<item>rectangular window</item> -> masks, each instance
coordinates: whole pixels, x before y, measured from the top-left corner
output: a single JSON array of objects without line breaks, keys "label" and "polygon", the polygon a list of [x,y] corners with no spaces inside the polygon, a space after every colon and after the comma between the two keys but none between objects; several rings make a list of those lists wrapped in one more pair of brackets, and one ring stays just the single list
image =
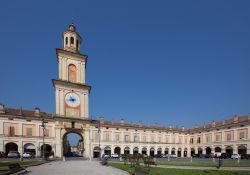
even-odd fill
[{"label": "rectangular window", "polygon": [[15,130],[14,126],[10,126],[9,129],[9,136],[14,136],[15,134]]},{"label": "rectangular window", "polygon": [[244,139],[245,137],[245,132],[240,132],[239,135],[239,139]]},{"label": "rectangular window", "polygon": [[44,135],[45,137],[49,137],[49,129],[44,129]]},{"label": "rectangular window", "polygon": [[215,141],[218,142],[220,141],[220,135],[216,135],[215,137]]},{"label": "rectangular window", "polygon": [[169,141],[169,137],[167,135],[166,137],[166,143],[170,142]]},{"label": "rectangular window", "polygon": [[125,142],[129,142],[130,141],[129,136],[130,135],[125,135]]},{"label": "rectangular window", "polygon": [[116,141],[120,141],[119,134],[116,134]]},{"label": "rectangular window", "polygon": [[182,140],[180,136],[179,139],[179,143],[182,143]]},{"label": "rectangular window", "polygon": [[138,135],[134,135],[134,142],[139,142],[139,138]]},{"label": "rectangular window", "polygon": [[228,133],[226,137],[227,139],[227,141],[233,140],[232,139],[231,133]]},{"label": "rectangular window", "polygon": [[144,134],[143,138],[143,142],[144,142],[148,141],[146,140],[146,136]]},{"label": "rectangular window", "polygon": [[26,135],[28,136],[32,136],[32,128],[26,128]]},{"label": "rectangular window", "polygon": [[161,144],[161,140],[162,140],[160,136],[158,139],[159,144],[160,142]]},{"label": "rectangular window", "polygon": [[151,136],[151,142],[154,142],[154,136]]}]

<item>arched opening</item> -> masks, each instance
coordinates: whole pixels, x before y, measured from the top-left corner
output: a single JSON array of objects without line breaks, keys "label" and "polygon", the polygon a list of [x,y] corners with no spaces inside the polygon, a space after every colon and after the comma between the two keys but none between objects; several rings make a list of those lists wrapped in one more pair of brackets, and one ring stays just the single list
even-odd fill
[{"label": "arched opening", "polygon": [[18,151],[18,145],[16,143],[10,142],[11,143],[7,143],[5,146],[5,151],[6,155],[11,151]]},{"label": "arched opening", "polygon": [[48,144],[45,144],[41,146],[41,156],[42,158],[44,154],[44,157],[48,157],[52,155],[53,155],[52,148],[52,146]]},{"label": "arched opening", "polygon": [[221,148],[219,147],[215,147],[215,152],[221,153],[219,152],[221,152]]},{"label": "arched opening", "polygon": [[215,147],[215,157],[220,157],[221,155],[221,148],[219,147]]},{"label": "arched opening", "polygon": [[35,156],[36,154],[36,148],[34,144],[30,143],[26,143],[24,146],[24,152],[25,152],[33,153],[31,154]]},{"label": "arched opening", "polygon": [[179,157],[181,157],[181,148],[178,148],[177,155]]},{"label": "arched opening", "polygon": [[66,37],[65,39],[65,43],[67,46],[68,42],[68,37]]},{"label": "arched opening", "polygon": [[169,154],[169,148],[165,148],[164,154],[167,155]]},{"label": "arched opening", "polygon": [[176,152],[175,154],[176,150],[175,148],[172,148],[171,153],[171,155],[176,155]]},{"label": "arched opening", "polygon": [[184,157],[187,157],[187,150],[189,149],[185,148],[184,149]]},{"label": "arched opening", "polygon": [[101,150],[99,146],[95,146],[97,147],[94,147],[93,152],[93,157],[95,158],[99,158],[100,156],[100,154]]},{"label": "arched opening", "polygon": [[82,157],[83,155],[84,147],[83,136],[76,132],[69,132],[65,134],[63,138],[63,155],[66,157]]},{"label": "arched opening", "polygon": [[79,41],[77,40],[76,44],[76,48],[79,49]]},{"label": "arched opening", "polygon": [[233,148],[231,146],[227,146],[225,149],[226,153],[230,158],[233,153]]},{"label": "arched opening", "polygon": [[68,80],[71,82],[76,82],[77,76],[77,72],[76,74],[77,71],[76,66],[74,64],[70,64],[68,67]]},{"label": "arched opening", "polygon": [[142,153],[143,155],[147,155],[147,148],[145,147],[142,148]]},{"label": "arched opening", "polygon": [[208,147],[206,149],[206,157],[211,157],[211,149],[212,148]]},{"label": "arched opening", "polygon": [[157,155],[161,155],[162,153],[162,148],[158,148],[157,151]]},{"label": "arched opening", "polygon": [[104,149],[104,154],[107,155],[111,156],[111,148],[108,146],[107,145]]},{"label": "arched opening", "polygon": [[119,147],[115,147],[114,152],[116,154],[120,155],[121,153],[121,148]]},{"label": "arched opening", "polygon": [[238,154],[243,155],[247,154],[247,147],[243,145],[242,145],[238,147]]},{"label": "arched opening", "polygon": [[72,37],[70,37],[70,44],[74,44],[74,38]]},{"label": "arched opening", "polygon": [[201,157],[202,155],[202,150],[203,152],[202,148],[199,147],[198,150],[198,157]]},{"label": "arched opening", "polygon": [[130,154],[130,148],[129,147],[125,147],[124,150],[124,154]]},{"label": "arched opening", "polygon": [[150,156],[154,156],[155,149],[154,148],[150,148]]},{"label": "arched opening", "polygon": [[193,148],[191,148],[191,156],[193,157],[195,154],[195,149]]},{"label": "arched opening", "polygon": [[137,147],[136,146],[133,150],[133,154],[138,154],[139,152],[139,148]]}]

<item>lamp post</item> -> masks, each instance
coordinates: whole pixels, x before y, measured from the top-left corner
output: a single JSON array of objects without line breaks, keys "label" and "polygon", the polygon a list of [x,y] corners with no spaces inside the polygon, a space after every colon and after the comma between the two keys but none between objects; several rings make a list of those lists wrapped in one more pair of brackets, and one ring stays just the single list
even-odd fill
[{"label": "lamp post", "polygon": [[45,143],[44,137],[45,123],[48,123],[46,122],[45,121],[43,117],[42,119],[42,125],[40,125],[43,129],[43,135],[42,133],[43,137],[43,147],[42,152],[43,150],[42,157],[44,160],[45,158],[45,147],[44,143]]},{"label": "lamp post", "polygon": [[100,123],[100,119],[99,121],[98,129],[99,139],[99,158],[101,161],[101,153],[100,140],[101,134]]}]

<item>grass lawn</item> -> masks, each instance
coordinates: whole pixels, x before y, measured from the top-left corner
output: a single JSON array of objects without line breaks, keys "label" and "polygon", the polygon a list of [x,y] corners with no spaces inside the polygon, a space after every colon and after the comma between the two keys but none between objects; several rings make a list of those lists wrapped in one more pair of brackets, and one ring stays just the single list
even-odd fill
[{"label": "grass lawn", "polygon": [[[151,167],[150,171],[150,175],[163,175],[167,174],[172,175],[250,175],[250,172],[244,171],[232,171],[214,170],[188,170],[172,169],[168,169],[155,167]],[[134,169],[133,168],[129,166],[131,165],[126,165],[118,163],[109,163],[110,166],[123,170],[129,172],[130,172]]]},{"label": "grass lawn", "polygon": [[[212,163],[214,162],[157,162],[158,165],[165,165],[182,166],[192,166],[209,167],[216,167],[218,164],[218,162]],[[250,165],[246,164],[239,164],[236,162],[226,162],[221,166],[226,167],[250,167]]]},{"label": "grass lawn", "polygon": [[27,160],[19,161],[21,160],[16,160],[14,161],[0,161],[0,174],[1,174],[5,173],[9,171],[8,165],[14,163],[19,163],[22,167],[26,167],[39,165],[44,163],[48,161],[40,160]]}]

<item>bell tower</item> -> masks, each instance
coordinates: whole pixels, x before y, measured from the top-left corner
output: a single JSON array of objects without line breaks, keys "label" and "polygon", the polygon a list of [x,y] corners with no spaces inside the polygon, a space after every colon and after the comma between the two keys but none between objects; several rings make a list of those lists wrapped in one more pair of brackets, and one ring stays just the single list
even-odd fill
[{"label": "bell tower", "polygon": [[59,70],[59,79],[52,79],[55,90],[56,102],[56,114],[62,116],[66,117],[87,118],[89,117],[89,108],[88,104],[89,94],[92,87],[85,83],[85,79],[87,60],[87,55],[81,54],[80,51],[80,46],[82,42],[81,36],[76,32],[76,28],[73,23],[68,26],[67,30],[63,33],[64,47],[63,49],[57,48],[56,51]]}]

